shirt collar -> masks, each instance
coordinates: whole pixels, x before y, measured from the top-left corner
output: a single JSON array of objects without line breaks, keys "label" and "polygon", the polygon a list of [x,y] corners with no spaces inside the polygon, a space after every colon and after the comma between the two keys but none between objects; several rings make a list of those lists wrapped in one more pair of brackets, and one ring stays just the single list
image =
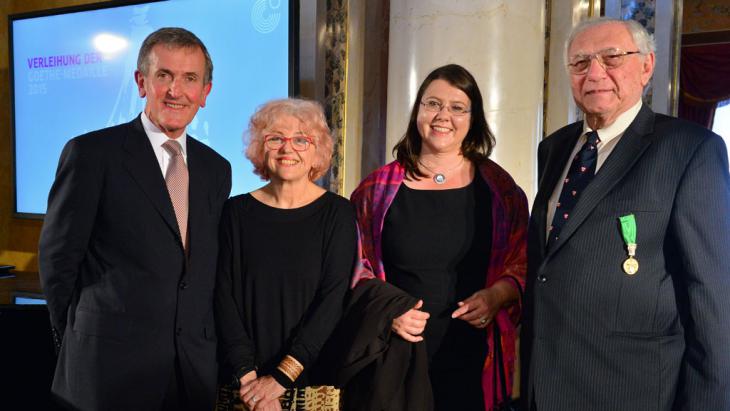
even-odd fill
[{"label": "shirt collar", "polygon": [[[153,147],[161,147],[167,140],[172,140],[155,125],[151,121],[144,111],[141,114],[141,118],[144,129]],[[175,139],[181,146],[183,155],[187,155],[186,146],[186,139],[187,135],[184,131],[181,136]]]},{"label": "shirt collar", "polygon": [[[623,113],[621,113],[613,123],[607,127],[596,130],[598,133],[602,144],[605,144],[617,137],[621,136],[634,120],[640,111],[642,105],[642,101],[640,98],[637,103],[629,109]],[[588,126],[586,121],[584,119],[583,126],[583,135],[593,130]]]}]

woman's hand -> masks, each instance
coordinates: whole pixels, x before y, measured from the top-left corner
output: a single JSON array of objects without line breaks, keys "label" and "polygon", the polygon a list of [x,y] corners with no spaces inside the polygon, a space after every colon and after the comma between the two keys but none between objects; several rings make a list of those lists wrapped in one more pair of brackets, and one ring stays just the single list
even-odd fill
[{"label": "woman's hand", "polygon": [[257,402],[254,408],[251,408],[252,411],[282,411],[280,402],[278,398],[274,398],[270,400],[263,400]]},{"label": "woman's hand", "polygon": [[422,334],[424,330],[430,314],[426,312],[420,311],[420,309],[423,305],[423,301],[420,299],[414,307],[399,317],[394,319],[392,325],[392,330],[405,340],[411,342],[419,342],[423,340]]},{"label": "woman's hand", "polygon": [[[250,410],[261,411],[278,411],[282,409],[279,402],[279,397],[285,392],[285,388],[280,385],[273,377],[267,375],[250,381],[244,385],[242,384],[240,392],[241,400]],[[247,377],[250,373],[241,378],[243,379]]]},{"label": "woman's hand", "polygon": [[239,396],[242,400],[243,401],[244,390],[247,389],[247,385],[253,381],[257,379],[257,374],[255,370],[253,370],[247,373],[239,379]]},{"label": "woman's hand", "polygon": [[452,318],[458,318],[467,322],[476,328],[484,328],[491,323],[499,310],[519,297],[514,287],[506,281],[498,281],[491,287],[477,291],[466,299],[457,303],[459,307],[451,315]]}]

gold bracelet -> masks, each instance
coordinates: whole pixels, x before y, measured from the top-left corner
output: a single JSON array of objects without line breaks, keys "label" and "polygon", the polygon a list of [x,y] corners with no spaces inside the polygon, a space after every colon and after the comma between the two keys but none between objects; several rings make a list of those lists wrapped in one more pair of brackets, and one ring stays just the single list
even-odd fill
[{"label": "gold bracelet", "polygon": [[293,382],[295,381],[302,372],[304,368],[300,362],[290,355],[286,355],[277,367],[277,369],[285,375]]}]

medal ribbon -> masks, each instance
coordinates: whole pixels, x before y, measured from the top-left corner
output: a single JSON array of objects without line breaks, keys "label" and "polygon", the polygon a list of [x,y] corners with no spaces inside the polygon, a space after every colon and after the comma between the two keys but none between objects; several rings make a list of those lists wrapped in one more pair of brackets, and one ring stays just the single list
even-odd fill
[{"label": "medal ribbon", "polygon": [[619,221],[620,220],[623,239],[627,246],[636,244],[636,234],[637,230],[635,217],[632,213],[628,215],[619,217]]}]

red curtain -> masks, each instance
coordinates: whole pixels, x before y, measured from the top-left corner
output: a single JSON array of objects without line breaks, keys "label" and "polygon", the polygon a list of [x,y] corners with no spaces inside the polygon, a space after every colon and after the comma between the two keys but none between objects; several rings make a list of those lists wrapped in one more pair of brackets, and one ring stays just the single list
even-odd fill
[{"label": "red curtain", "polygon": [[718,102],[730,99],[730,43],[681,47],[679,117],[694,121],[706,127],[711,128],[715,110]]}]

